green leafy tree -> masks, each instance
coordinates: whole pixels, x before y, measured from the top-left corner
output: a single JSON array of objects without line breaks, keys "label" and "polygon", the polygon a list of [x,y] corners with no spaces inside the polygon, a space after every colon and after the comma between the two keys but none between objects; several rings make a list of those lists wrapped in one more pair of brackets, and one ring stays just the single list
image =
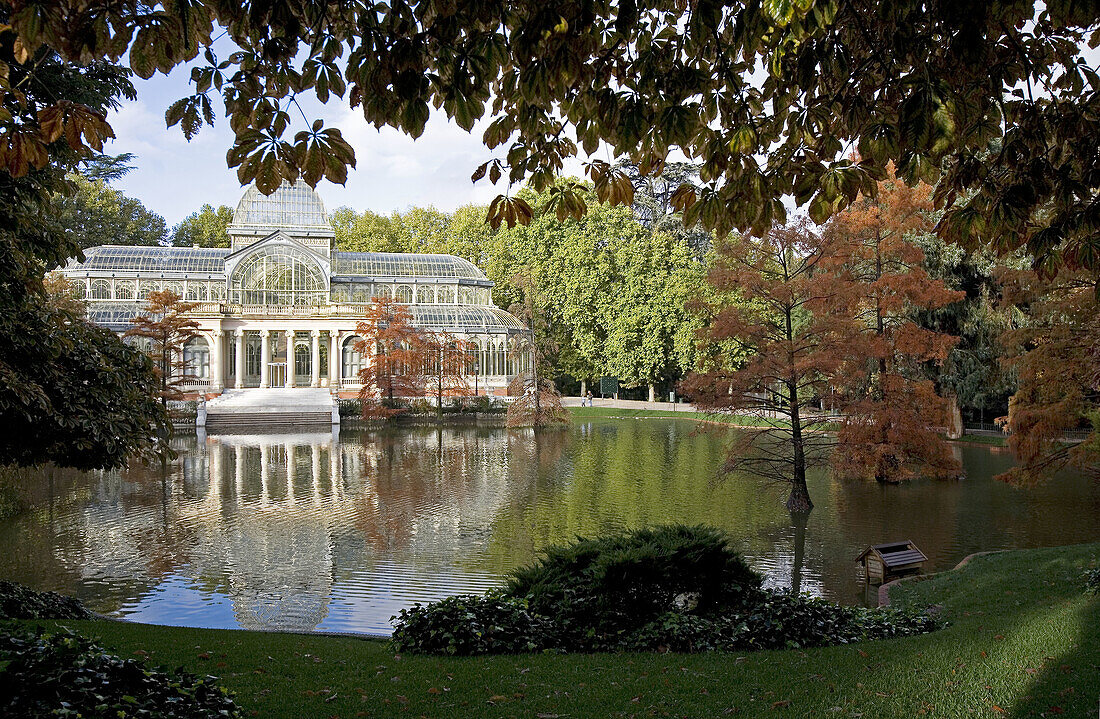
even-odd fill
[{"label": "green leafy tree", "polygon": [[53,216],[63,233],[82,249],[103,244],[155,246],[166,243],[166,223],[161,216],[146,209],[141,202],[113,188],[104,179],[91,180],[79,174],[74,174],[69,177],[75,191],[56,195],[53,200],[54,211]]},{"label": "green leafy tree", "polygon": [[1022,319],[1021,311],[1013,304],[1003,301],[1003,284],[999,276],[1010,266],[1023,270],[1027,261],[1020,252],[1006,258],[998,258],[991,250],[967,251],[957,245],[946,243],[931,232],[918,232],[911,239],[924,253],[923,268],[932,279],[942,281],[948,289],[966,293],[963,298],[942,308],[916,312],[915,319],[921,327],[960,338],[941,365],[933,364],[926,367],[927,374],[940,388],[942,393],[955,398],[963,416],[970,421],[991,422],[994,418],[1007,414],[1009,398],[1017,389],[1015,374],[1003,361],[1005,357],[1004,347],[999,341],[1002,335]]},{"label": "green leafy tree", "polygon": [[[79,166],[84,153],[99,146],[110,133],[102,117],[124,97],[133,99],[134,92],[126,69],[93,60],[79,66],[67,65],[45,47],[17,58],[11,43],[1,43],[0,54],[6,69],[1,85],[21,88],[19,102],[9,93],[2,106],[11,116],[1,133],[10,159],[23,158],[0,174],[0,427],[0,464],[32,465],[47,462],[84,469],[119,466],[131,455],[148,455],[157,450],[157,438],[167,431],[166,415],[153,399],[155,379],[148,359],[109,331],[92,326],[80,316],[48,299],[43,283],[44,271],[80,254],[80,246],[73,237],[59,231],[50,198],[75,189],[65,176]],[[52,129],[44,139],[20,136],[20,129],[43,122]],[[57,109],[59,98],[70,104]]]},{"label": "green leafy tree", "polygon": [[177,246],[228,248],[231,243],[226,229],[233,219],[233,209],[225,205],[215,208],[209,204],[204,204],[199,211],[191,214],[174,227],[171,234],[171,244]]}]

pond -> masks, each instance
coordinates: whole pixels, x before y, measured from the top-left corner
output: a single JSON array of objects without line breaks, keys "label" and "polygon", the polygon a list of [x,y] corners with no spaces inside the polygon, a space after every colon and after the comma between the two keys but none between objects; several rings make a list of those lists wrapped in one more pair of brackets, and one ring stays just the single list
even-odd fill
[{"label": "pond", "polygon": [[1017,490],[991,479],[1013,462],[1005,449],[955,445],[966,469],[966,480],[886,486],[834,481],[822,470],[813,475],[809,487],[816,506],[807,521],[795,521],[783,506],[784,488],[745,477],[719,475],[726,435],[684,419],[581,420],[567,429],[536,433],[495,428],[422,428],[306,434],[184,436],[175,440],[179,458],[165,467],[133,466],[124,471],[87,473],[43,472],[34,510],[0,524],[0,577],[77,596],[96,611],[136,621],[190,626],[389,633],[391,616],[403,607],[459,592],[480,592],[498,585],[507,571],[530,562],[542,547],[583,535],[667,522],[702,523],[722,527],[772,586],[793,587],[848,604],[868,599],[853,559],[867,544],[910,538],[930,557],[926,572],[949,568],[966,555],[981,550],[1066,544],[1100,539],[1100,486],[1081,476],[1067,476],[1035,490]]}]

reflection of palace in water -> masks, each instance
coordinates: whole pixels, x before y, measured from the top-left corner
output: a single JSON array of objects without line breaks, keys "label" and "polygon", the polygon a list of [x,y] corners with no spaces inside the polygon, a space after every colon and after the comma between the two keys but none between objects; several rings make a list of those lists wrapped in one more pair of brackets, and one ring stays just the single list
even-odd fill
[{"label": "reflection of palace in water", "polygon": [[[180,458],[181,483],[166,496],[170,542],[184,544],[164,572],[185,572],[202,590],[224,595],[232,605],[233,625],[253,629],[310,630],[324,623],[334,601],[353,613],[357,602],[393,604],[390,614],[411,602],[389,596],[408,591],[418,600],[448,593],[434,588],[455,581],[451,569],[487,540],[489,524],[508,499],[507,440],[504,435],[434,429],[393,438],[384,433],[365,435],[362,442],[340,443],[336,433],[207,436]],[[92,554],[113,554],[135,562],[150,552],[125,540],[149,534],[133,526],[113,541],[96,542]],[[354,596],[335,596],[336,584],[355,587]],[[482,572],[486,588],[496,581],[495,576]],[[469,579],[469,566],[461,572]]]}]

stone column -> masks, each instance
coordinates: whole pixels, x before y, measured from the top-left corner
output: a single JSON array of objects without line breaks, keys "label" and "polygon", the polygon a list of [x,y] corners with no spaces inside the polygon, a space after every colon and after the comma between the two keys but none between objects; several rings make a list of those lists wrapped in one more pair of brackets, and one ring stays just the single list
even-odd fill
[{"label": "stone column", "polygon": [[209,388],[211,392],[221,392],[224,386],[223,336],[223,332],[219,330],[213,333],[213,340],[210,357],[210,379]]},{"label": "stone column", "polygon": [[310,386],[316,388],[320,386],[320,347],[319,343],[320,335],[320,331],[314,328],[311,332],[311,377]]},{"label": "stone column", "polygon": [[269,330],[264,329],[259,331],[261,346],[261,356],[260,379],[259,388],[269,388],[270,366],[269,368],[271,358],[269,336]]},{"label": "stone column", "polygon": [[244,338],[246,333],[241,328],[234,331],[235,343],[235,389],[241,389],[244,387],[245,365]]},{"label": "stone column", "polygon": [[286,346],[286,353],[287,363],[285,388],[295,388],[295,346],[294,344],[295,334],[294,330],[285,330]]},{"label": "stone column", "polygon": [[342,359],[339,346],[339,332],[335,330],[329,330],[330,347],[329,354],[329,377],[330,387],[335,391],[339,391],[341,382],[340,375],[340,370]]}]

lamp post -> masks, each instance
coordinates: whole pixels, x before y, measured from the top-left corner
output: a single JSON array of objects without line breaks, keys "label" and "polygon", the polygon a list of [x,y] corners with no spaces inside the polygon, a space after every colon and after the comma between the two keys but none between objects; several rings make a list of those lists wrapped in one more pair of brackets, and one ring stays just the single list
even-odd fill
[{"label": "lamp post", "polygon": [[475,396],[478,396],[479,393],[478,388],[478,383],[479,371],[480,367],[478,362],[475,361],[473,367],[475,378]]}]

